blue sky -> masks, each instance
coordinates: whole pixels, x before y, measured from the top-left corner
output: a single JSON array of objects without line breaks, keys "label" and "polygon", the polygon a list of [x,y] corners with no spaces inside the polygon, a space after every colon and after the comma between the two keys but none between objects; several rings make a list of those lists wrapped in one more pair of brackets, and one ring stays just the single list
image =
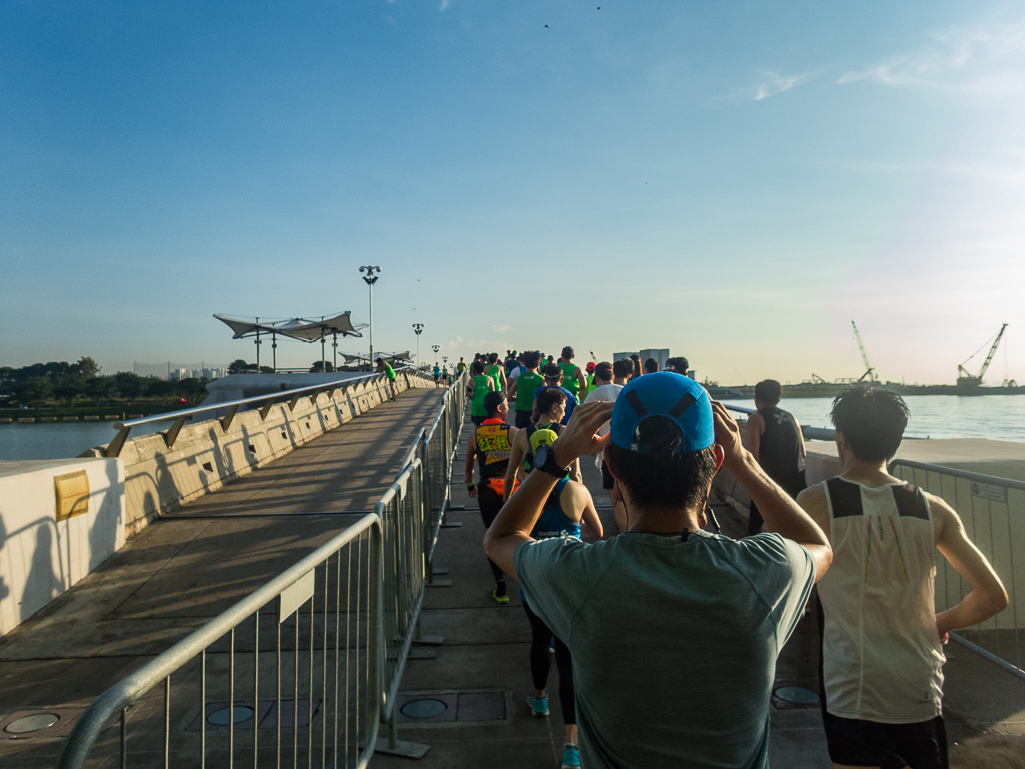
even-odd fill
[{"label": "blue sky", "polygon": [[[482,350],[576,347],[580,355],[662,346],[689,357],[700,375],[731,383],[861,375],[863,368],[849,329],[856,318],[873,364],[886,379],[942,382],[1005,321],[1012,324],[987,380],[1025,376],[1025,135],[1025,14],[1013,3],[867,2],[840,8],[818,3],[471,2],[352,1],[303,3],[6,2],[0,39],[0,366],[93,355],[108,373],[144,362],[254,359],[252,343],[236,341],[211,315],[309,317],[351,309],[356,321],[367,320],[367,296],[357,266],[382,265],[375,293],[375,345],[390,351],[415,347],[411,323],[424,322],[423,351],[436,342],[452,358]],[[279,365],[305,365],[319,357],[319,346],[281,342]]]}]

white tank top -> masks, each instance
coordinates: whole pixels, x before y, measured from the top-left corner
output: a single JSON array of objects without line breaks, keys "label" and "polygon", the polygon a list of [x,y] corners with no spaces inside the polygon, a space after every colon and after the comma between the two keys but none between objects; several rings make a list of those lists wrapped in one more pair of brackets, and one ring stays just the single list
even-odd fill
[{"label": "white tank top", "polygon": [[935,529],[929,505],[921,490],[903,482],[872,488],[838,477],[823,483],[830,516],[830,537],[834,562],[817,586],[826,621],[823,630],[823,673],[827,710],[834,716],[888,723],[911,723],[929,720],[941,714],[944,657],[935,622],[934,582],[935,578]]}]

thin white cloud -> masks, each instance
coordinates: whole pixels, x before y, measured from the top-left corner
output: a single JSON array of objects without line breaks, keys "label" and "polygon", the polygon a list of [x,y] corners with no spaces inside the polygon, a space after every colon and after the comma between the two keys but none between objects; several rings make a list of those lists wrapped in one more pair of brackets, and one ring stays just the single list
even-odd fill
[{"label": "thin white cloud", "polygon": [[847,71],[835,83],[842,84],[870,81],[893,87],[923,87],[993,93],[1011,93],[1025,90],[1025,22],[1007,24],[989,24],[949,29],[934,35],[929,42],[912,52],[892,56],[865,68]]},{"label": "thin white cloud", "polygon": [[763,80],[757,87],[753,100],[758,101],[786,92],[808,81],[812,73],[806,73],[790,76],[784,76],[775,72],[765,71]]},{"label": "thin white cloud", "polygon": [[511,329],[511,325],[492,325],[493,330],[497,333],[502,333],[507,331]]},{"label": "thin white cloud", "polygon": [[440,12],[441,11],[445,11],[450,5],[450,0],[441,0],[439,7]]}]

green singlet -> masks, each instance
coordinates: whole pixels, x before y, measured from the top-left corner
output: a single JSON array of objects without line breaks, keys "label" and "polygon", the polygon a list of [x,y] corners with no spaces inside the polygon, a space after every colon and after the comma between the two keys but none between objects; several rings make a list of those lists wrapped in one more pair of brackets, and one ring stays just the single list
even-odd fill
[{"label": "green singlet", "polygon": [[573,374],[577,367],[574,363],[559,361],[558,364],[563,373],[563,381],[562,386],[569,390],[576,397],[579,387],[579,382]]},{"label": "green singlet", "polygon": [[471,416],[478,417],[482,417],[486,416],[486,411],[484,407],[484,398],[489,391],[487,384],[491,377],[484,375],[480,375],[471,377],[474,384],[472,392],[471,412]]},{"label": "green singlet", "polygon": [[532,412],[534,393],[536,389],[544,384],[544,380],[542,376],[537,373],[527,371],[522,373],[515,379],[517,391],[516,394],[515,411],[519,411]]},{"label": "green singlet", "polygon": [[488,365],[488,375],[494,383],[496,391],[500,391],[501,383],[500,369],[498,365]]}]

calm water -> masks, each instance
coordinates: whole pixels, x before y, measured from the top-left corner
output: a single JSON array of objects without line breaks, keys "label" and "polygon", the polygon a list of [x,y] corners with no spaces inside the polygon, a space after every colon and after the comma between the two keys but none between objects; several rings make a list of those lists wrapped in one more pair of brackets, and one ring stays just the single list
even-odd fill
[{"label": "calm water", "polygon": [[[113,428],[114,421],[91,423],[8,424],[0,425],[0,460],[24,460],[57,459],[75,457],[87,449],[109,443],[118,432]],[[133,429],[129,436],[133,437],[168,429],[170,421],[141,426]]]},{"label": "calm water", "polygon": [[[911,411],[911,418],[906,435],[915,437],[950,438],[983,438],[1025,442],[1025,395],[969,397],[949,396],[907,396],[906,400]],[[108,443],[116,433],[111,422],[93,423],[19,424],[0,425],[0,460],[56,459],[74,457],[91,447]],[[831,428],[829,417],[831,398],[795,398],[782,401],[780,405],[794,414],[803,425]],[[169,422],[134,429],[131,435],[135,436],[166,429]],[[753,401],[740,400],[727,403],[753,409]]]},{"label": "calm water", "polygon": [[[1002,395],[967,397],[952,396],[904,396],[911,415],[906,435],[911,437],[943,439],[954,438],[983,438],[1021,442],[1025,443],[1025,395]],[[802,425],[832,428],[829,418],[832,402],[831,398],[785,398],[779,405],[793,414]],[[725,403],[754,409],[753,401],[737,400]]]}]

